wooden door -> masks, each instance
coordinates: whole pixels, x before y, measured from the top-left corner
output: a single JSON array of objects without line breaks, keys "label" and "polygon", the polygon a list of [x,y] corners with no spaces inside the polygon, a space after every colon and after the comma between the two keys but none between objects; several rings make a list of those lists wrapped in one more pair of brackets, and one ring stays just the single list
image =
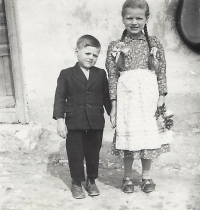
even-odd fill
[{"label": "wooden door", "polygon": [[3,0],[0,0],[0,123],[11,123],[16,122],[15,100],[15,95],[13,79],[12,68],[10,56],[9,42],[8,38],[8,34],[6,20],[5,10]]}]

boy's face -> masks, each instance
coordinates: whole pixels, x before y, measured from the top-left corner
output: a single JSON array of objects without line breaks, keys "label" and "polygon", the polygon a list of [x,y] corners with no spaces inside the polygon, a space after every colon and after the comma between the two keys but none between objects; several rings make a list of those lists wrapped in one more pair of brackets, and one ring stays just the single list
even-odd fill
[{"label": "boy's face", "polygon": [[95,65],[98,58],[99,52],[100,54],[100,49],[96,48],[97,47],[88,46],[86,47],[77,48],[76,51],[75,50],[77,56],[80,67],[85,68],[83,69],[88,69]]}]

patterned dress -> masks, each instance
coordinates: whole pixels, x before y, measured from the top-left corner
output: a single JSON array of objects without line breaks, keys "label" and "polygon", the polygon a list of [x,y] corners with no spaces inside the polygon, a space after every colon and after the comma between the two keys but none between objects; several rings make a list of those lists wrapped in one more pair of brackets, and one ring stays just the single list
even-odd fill
[{"label": "patterned dress", "polygon": [[121,44],[120,40],[111,42],[108,48],[106,63],[109,79],[109,88],[111,100],[117,100],[117,109],[116,130],[113,141],[112,154],[118,155],[122,158],[127,157],[151,159],[157,158],[162,153],[170,151],[170,138],[162,138],[159,132],[155,116],[159,95],[167,95],[166,72],[166,65],[163,47],[162,46],[156,37],[149,37],[152,47],[156,47],[158,49],[157,58],[159,62],[159,68],[156,75],[155,72],[148,69],[149,48],[144,34],[143,33],[136,39],[126,35],[123,43],[129,50],[124,57],[124,64],[122,69],[117,68],[116,59],[113,53],[115,49],[120,49]]}]

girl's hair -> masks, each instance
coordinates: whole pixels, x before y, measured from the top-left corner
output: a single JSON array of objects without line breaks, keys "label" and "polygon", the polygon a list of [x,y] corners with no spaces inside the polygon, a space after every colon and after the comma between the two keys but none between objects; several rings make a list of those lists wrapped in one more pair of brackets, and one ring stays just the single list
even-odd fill
[{"label": "girl's hair", "polygon": [[[121,14],[123,18],[125,14],[127,8],[134,8],[132,9],[137,8],[143,9],[145,10],[145,14],[147,19],[149,18],[150,12],[148,3],[144,0],[126,0],[123,5],[122,7],[122,11]],[[150,53],[152,49],[152,47],[148,33],[147,26],[145,23],[144,29],[144,33],[148,44],[149,50]],[[121,40],[122,41],[124,41],[125,35],[126,37],[127,30],[125,29],[122,35]],[[150,55],[149,62],[149,63],[151,63],[151,56]],[[151,64],[149,66],[150,70],[152,65],[151,66]]]},{"label": "girl's hair", "polygon": [[94,37],[90,35],[84,35],[80,37],[77,42],[77,48],[80,49],[80,48],[89,46],[98,48],[99,50],[101,47],[100,42]]},{"label": "girl's hair", "polygon": [[122,17],[124,17],[125,11],[128,8],[136,8],[145,9],[145,14],[147,19],[148,18],[150,14],[149,10],[149,6],[145,0],[126,0],[123,5],[122,7],[122,11],[121,13]]},{"label": "girl's hair", "polygon": [[[145,9],[145,14],[147,19],[149,18],[150,12],[148,3],[144,0],[126,0],[123,5],[122,7],[122,11],[121,14],[123,18],[125,14],[125,10],[128,8],[136,8]],[[147,41],[149,47],[150,52],[152,48],[150,41],[147,28],[147,26],[145,23],[144,29],[144,33],[147,40]],[[122,36],[122,40],[124,38],[125,32],[124,33]]]}]

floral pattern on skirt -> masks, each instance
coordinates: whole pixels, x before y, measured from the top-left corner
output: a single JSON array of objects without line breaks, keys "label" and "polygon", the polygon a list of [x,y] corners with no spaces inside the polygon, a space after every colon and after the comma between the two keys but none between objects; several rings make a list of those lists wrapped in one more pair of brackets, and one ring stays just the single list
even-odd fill
[{"label": "floral pattern on skirt", "polygon": [[130,157],[134,159],[142,159],[140,158],[147,159],[155,159],[159,157],[162,153],[165,153],[170,152],[170,144],[164,144],[160,147],[162,148],[152,149],[146,149],[135,151],[124,150],[116,149],[116,132],[114,135],[112,146],[111,154],[117,156],[118,156],[122,159],[128,157]]}]

